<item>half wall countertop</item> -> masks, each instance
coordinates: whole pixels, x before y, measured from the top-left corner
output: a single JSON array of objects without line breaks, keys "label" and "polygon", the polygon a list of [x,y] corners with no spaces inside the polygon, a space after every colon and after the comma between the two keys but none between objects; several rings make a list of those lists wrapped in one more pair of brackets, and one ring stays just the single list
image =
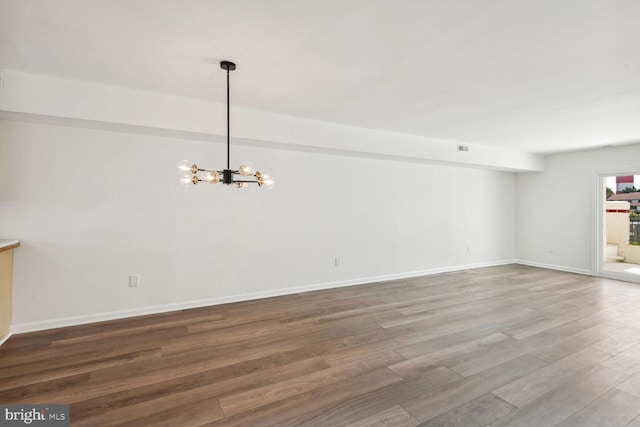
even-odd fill
[{"label": "half wall countertop", "polygon": [[0,252],[18,247],[20,244],[19,240],[13,239],[0,239]]}]

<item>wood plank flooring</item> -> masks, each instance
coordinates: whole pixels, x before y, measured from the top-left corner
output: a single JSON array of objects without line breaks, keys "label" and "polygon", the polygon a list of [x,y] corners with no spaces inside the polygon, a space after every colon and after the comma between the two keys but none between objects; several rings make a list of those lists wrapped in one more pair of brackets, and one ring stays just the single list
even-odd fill
[{"label": "wood plank flooring", "polygon": [[69,403],[72,426],[489,426],[640,426],[640,285],[516,265],[471,270],[139,317],[14,336],[0,348],[0,403]]}]

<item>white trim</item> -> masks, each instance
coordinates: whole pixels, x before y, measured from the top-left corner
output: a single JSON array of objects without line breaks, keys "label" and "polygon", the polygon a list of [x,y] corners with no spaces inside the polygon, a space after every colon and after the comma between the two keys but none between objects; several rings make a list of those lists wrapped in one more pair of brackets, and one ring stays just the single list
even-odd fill
[{"label": "white trim", "polygon": [[12,331],[10,331],[6,336],[0,339],[0,346],[6,342],[12,335]]},{"label": "white trim", "polygon": [[409,272],[391,274],[339,281],[266,291],[241,294],[223,297],[211,298],[175,303],[93,314],[33,322],[13,324],[11,330],[14,334],[30,332],[56,328],[119,319],[129,317],[167,312],[244,301],[280,296],[313,291],[395,280],[477,268],[514,264],[514,259],[489,262],[484,262],[464,265],[441,267]]},{"label": "white trim", "polygon": [[590,215],[591,233],[591,269],[592,275],[596,276],[600,275],[603,267],[604,248],[603,235],[604,231],[603,227],[604,223],[604,202],[602,195],[604,190],[603,183],[604,179],[607,175],[600,171],[592,171],[591,202],[592,209]]},{"label": "white trim", "polygon": [[582,269],[564,266],[543,263],[523,260],[517,259],[519,260],[515,260],[515,263],[523,265],[561,271],[591,276],[593,275],[589,269]]}]

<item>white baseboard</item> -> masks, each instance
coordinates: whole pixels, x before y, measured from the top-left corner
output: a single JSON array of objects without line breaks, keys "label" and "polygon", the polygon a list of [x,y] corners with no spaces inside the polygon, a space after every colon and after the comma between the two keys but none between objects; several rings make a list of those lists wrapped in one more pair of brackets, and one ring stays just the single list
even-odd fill
[{"label": "white baseboard", "polygon": [[12,332],[9,332],[7,335],[0,339],[0,346],[10,338],[12,334]]},{"label": "white baseboard", "polygon": [[42,321],[12,324],[11,333],[17,334],[70,326],[145,315],[230,303],[313,291],[395,280],[477,268],[505,265],[517,263],[515,259],[453,266],[440,267],[423,270],[376,276],[310,285],[234,295],[223,297],[211,298],[161,305],[143,307],[132,309],[54,319]]},{"label": "white baseboard", "polygon": [[586,269],[581,269],[570,267],[556,265],[536,262],[517,259],[513,262],[518,264],[536,267],[555,270],[574,273],[579,274],[592,276],[593,275],[591,271]]}]

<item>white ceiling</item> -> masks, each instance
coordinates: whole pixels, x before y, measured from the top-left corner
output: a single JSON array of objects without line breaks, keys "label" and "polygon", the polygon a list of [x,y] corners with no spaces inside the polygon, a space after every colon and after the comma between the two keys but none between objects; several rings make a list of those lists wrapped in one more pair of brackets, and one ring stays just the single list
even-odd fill
[{"label": "white ceiling", "polygon": [[421,136],[507,147],[537,153],[572,150],[611,144],[640,142],[640,0],[321,0],[127,0],[0,0],[0,69],[13,69],[223,102],[225,97],[224,73],[217,64],[222,58],[235,61],[239,69],[232,74],[232,104],[283,114]]}]

